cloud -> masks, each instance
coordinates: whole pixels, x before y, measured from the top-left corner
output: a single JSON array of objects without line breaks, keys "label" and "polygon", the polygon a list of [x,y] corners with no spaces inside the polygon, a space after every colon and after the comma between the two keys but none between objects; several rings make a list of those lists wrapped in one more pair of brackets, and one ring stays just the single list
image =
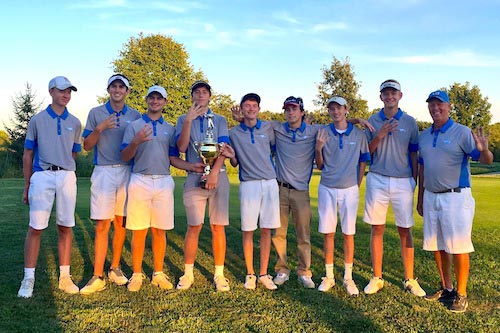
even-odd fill
[{"label": "cloud", "polygon": [[96,1],[81,2],[73,3],[68,6],[71,9],[92,9],[113,8],[122,8],[127,7],[127,4],[125,0],[110,0],[100,1],[96,0]]},{"label": "cloud", "polygon": [[349,26],[345,23],[341,22],[337,22],[335,23],[322,23],[314,25],[311,29],[312,33],[316,33],[334,30],[347,30]]},{"label": "cloud", "polygon": [[284,21],[288,23],[295,24],[300,24],[300,23],[296,18],[292,17],[289,13],[285,11],[280,11],[282,12],[277,12],[273,14],[273,17],[278,20]]},{"label": "cloud", "polygon": [[444,53],[428,55],[416,55],[397,57],[386,57],[380,58],[380,62],[394,62],[408,64],[417,64],[434,65],[456,67],[500,67],[500,58],[490,56],[477,54],[470,50],[456,50]]}]

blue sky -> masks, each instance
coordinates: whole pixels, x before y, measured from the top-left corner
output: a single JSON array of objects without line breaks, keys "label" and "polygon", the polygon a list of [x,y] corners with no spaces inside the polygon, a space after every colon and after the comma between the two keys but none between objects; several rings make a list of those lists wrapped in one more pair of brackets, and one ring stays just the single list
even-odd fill
[{"label": "blue sky", "polygon": [[476,84],[492,104],[493,122],[500,122],[500,46],[498,14],[500,10],[500,1],[440,1],[415,0],[403,1],[374,0],[284,1],[145,1],[135,0],[81,1],[54,1],[10,1],[2,5],[0,24],[2,48],[0,63],[3,78],[0,82],[0,121],[7,121],[12,112],[11,99],[24,90],[25,82],[31,83],[39,100],[46,106],[51,102],[46,86],[51,77],[66,75],[78,89],[69,105],[69,109],[84,122],[89,109],[97,104],[96,97],[105,93],[107,79],[112,73],[111,64],[129,38],[142,32],[146,34],[159,33],[171,36],[185,47],[193,67],[203,71],[217,93],[230,94],[236,102],[247,92],[255,92],[262,96],[261,110],[280,111],[283,100],[290,95],[303,96],[307,110],[314,110],[313,100],[317,93],[317,83],[321,81],[321,67],[330,64],[333,56],[339,59],[349,57],[361,87],[361,98],[368,100],[369,109],[380,107],[378,87],[384,79],[395,78],[401,82],[404,95],[399,106],[419,120],[430,120],[425,101],[429,92],[456,82]]}]

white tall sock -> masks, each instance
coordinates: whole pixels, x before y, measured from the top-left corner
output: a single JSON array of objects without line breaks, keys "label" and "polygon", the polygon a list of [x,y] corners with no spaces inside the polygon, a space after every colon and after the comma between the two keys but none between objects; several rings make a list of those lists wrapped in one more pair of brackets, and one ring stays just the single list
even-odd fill
[{"label": "white tall sock", "polygon": [[24,271],[24,278],[27,279],[34,279],[35,277],[35,268],[26,268],[25,266]]},{"label": "white tall sock", "polygon": [[70,274],[70,265],[66,265],[64,266],[60,266],[60,277],[62,277],[69,276]]},{"label": "white tall sock", "polygon": [[184,274],[190,277],[194,277],[193,268],[194,268],[194,264],[185,264],[184,267],[185,267],[184,270]]},{"label": "white tall sock", "polygon": [[333,267],[334,267],[333,263],[331,264],[325,264],[326,277],[328,278],[332,278],[333,280],[334,276]]},{"label": "white tall sock", "polygon": [[224,265],[215,265],[215,271],[214,276],[224,276]]},{"label": "white tall sock", "polygon": [[353,263],[345,263],[345,269],[344,280],[350,280],[352,279],[352,275]]}]

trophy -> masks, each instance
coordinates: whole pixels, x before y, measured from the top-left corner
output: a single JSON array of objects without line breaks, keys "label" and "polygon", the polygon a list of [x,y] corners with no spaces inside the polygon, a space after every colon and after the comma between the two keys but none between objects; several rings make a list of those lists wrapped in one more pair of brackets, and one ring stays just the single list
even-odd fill
[{"label": "trophy", "polygon": [[200,183],[200,187],[204,189],[206,188],[207,177],[210,173],[215,160],[216,160],[220,153],[219,149],[221,146],[214,138],[213,127],[214,129],[213,118],[213,114],[205,114],[204,117],[207,118],[207,129],[205,134],[205,138],[200,142],[194,142],[193,147],[200,157],[205,165],[204,172],[201,178]]}]

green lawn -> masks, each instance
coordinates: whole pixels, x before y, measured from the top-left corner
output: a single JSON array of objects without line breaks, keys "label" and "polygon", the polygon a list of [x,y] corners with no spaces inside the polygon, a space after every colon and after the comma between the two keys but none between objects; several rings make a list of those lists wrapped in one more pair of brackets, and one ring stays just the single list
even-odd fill
[{"label": "green lawn", "polygon": [[[469,285],[470,309],[464,314],[453,314],[438,303],[431,303],[402,291],[403,270],[399,253],[399,239],[391,215],[385,235],[384,275],[388,284],[376,295],[348,298],[339,280],[343,276],[342,237],[336,236],[335,267],[337,285],[327,294],[301,288],[293,274],[289,282],[274,292],[264,290],[246,291],[243,287],[245,271],[242,251],[236,176],[232,176],[232,191],[230,209],[231,224],[227,229],[228,248],[226,262],[226,274],[230,281],[232,289],[230,293],[216,293],[211,283],[213,268],[209,227],[205,227],[201,236],[195,272],[196,283],[190,290],[165,292],[155,288],[146,282],[138,293],[130,293],[122,286],[109,285],[105,291],[88,296],[66,295],[58,290],[57,237],[54,221],[44,234],[36,276],[35,293],[32,299],[19,299],[16,295],[23,272],[23,246],[28,220],[28,208],[20,203],[23,184],[21,179],[0,179],[1,266],[0,313],[0,332],[60,332],[64,331],[127,332],[145,331],[151,332],[390,332],[497,332],[500,325],[500,269],[498,259],[500,239],[500,207],[497,195],[500,191],[500,177],[473,177],[473,192],[476,199],[476,215],[473,236],[476,251],[471,256],[471,274]],[[89,179],[79,179],[78,199],[72,258],[72,276],[81,288],[92,275],[94,226],[89,219]],[[169,233],[166,266],[169,275],[177,280],[183,274],[183,240],[186,229],[185,215],[181,197],[183,179],[177,177],[175,230]],[[415,272],[424,290],[433,291],[437,286],[438,279],[432,256],[422,250],[422,220],[417,216],[414,231],[415,249]],[[358,217],[354,277],[361,290],[371,277],[369,246],[369,227],[361,221],[362,201]],[[312,231],[313,257],[312,266],[314,282],[319,283],[324,270],[322,238],[317,232],[317,192],[318,176],[314,174],[311,186],[313,212]],[[127,275],[131,273],[130,234],[126,242],[122,266]],[[149,237],[144,265],[144,272],[150,277],[152,270],[152,259]],[[290,230],[289,254],[292,266],[296,264],[294,232]]]}]

